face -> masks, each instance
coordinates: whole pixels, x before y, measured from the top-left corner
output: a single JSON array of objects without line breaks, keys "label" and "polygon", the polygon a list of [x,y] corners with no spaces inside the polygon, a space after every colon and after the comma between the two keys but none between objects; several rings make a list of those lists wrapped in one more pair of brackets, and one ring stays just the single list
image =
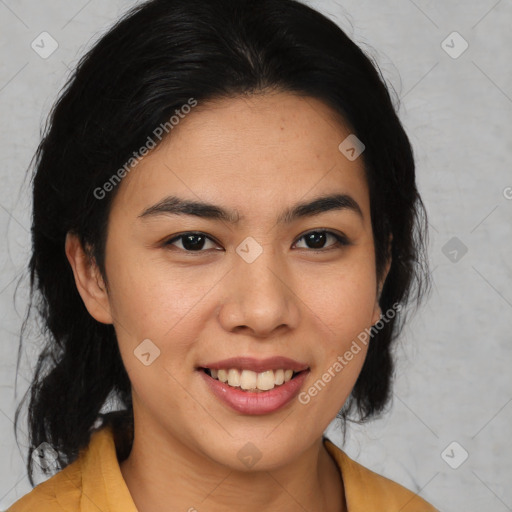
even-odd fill
[{"label": "face", "polygon": [[[369,198],[362,157],[350,162],[337,147],[351,132],[337,121],[329,107],[314,99],[282,93],[216,101],[195,109],[176,126],[167,140],[145,157],[121,182],[110,213],[105,261],[108,289],[94,297],[80,289],[89,311],[97,320],[114,324],[123,361],[132,383],[136,430],[163,433],[167,439],[211,460],[240,469],[242,465],[238,452],[249,440],[263,455],[257,469],[271,468],[291,460],[317,441],[346,400],[360,372],[368,347],[360,342],[358,352],[350,349],[360,333],[380,319]],[[205,203],[211,207],[187,204],[183,202]]]}]

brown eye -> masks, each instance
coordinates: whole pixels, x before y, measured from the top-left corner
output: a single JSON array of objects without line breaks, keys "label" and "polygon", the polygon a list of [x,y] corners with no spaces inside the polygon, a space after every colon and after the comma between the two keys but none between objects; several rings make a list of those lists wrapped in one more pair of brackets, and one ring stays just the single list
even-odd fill
[{"label": "brown eye", "polygon": [[[194,233],[185,233],[175,237],[165,243],[165,246],[169,246],[174,245],[179,249],[189,252],[203,252],[203,251],[209,242],[214,246],[217,246],[210,238],[203,233]],[[206,247],[207,250],[214,247]]]},{"label": "brown eye", "polygon": [[[324,250],[341,246],[348,245],[347,239],[343,236],[333,232],[329,231],[322,231],[312,231],[302,236],[297,243],[298,243],[303,239],[305,243],[307,248],[315,250]],[[326,248],[326,243],[330,240],[335,242],[330,244]]]}]

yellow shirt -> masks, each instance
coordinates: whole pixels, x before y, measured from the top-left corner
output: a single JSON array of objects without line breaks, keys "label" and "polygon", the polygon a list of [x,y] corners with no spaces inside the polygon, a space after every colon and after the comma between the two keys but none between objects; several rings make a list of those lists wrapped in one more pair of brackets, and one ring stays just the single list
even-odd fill
[{"label": "yellow shirt", "polygon": [[[120,470],[111,424],[92,433],[88,447],[80,453],[78,459],[38,486],[11,506],[6,512],[138,512]],[[337,464],[341,472],[345,490],[345,498],[349,512],[437,512],[435,508],[406,488],[366,468],[354,461],[327,439],[323,438],[326,448]]]}]

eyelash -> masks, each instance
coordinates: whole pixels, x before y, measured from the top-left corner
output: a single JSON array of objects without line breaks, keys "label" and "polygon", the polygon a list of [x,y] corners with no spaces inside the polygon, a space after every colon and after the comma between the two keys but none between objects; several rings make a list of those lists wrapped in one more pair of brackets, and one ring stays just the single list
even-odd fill
[{"label": "eyelash", "polygon": [[[309,252],[320,253],[324,253],[328,251],[350,245],[349,241],[345,236],[329,230],[316,229],[307,232],[300,236],[296,241],[294,245],[307,236],[314,233],[317,233],[330,235],[336,239],[336,243],[326,248],[317,249],[303,248],[300,249],[305,249]],[[197,236],[201,236],[218,245],[220,245],[213,239],[204,233],[202,232],[185,232],[164,242],[164,246],[167,247],[172,245],[177,241],[181,240],[190,235]],[[195,251],[187,250],[183,248],[176,248],[179,250],[191,254],[199,254],[208,251],[202,249]]]}]

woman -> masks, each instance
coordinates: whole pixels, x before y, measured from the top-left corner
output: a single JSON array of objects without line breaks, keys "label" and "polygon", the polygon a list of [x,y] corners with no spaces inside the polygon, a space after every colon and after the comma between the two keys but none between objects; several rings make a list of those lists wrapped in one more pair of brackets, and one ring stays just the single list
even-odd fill
[{"label": "woman", "polygon": [[[382,411],[390,398],[392,369],[391,346],[400,330],[406,304],[422,297],[428,278],[424,260],[426,229],[424,208],[416,187],[412,150],[378,71],[341,29],[319,13],[293,0],[152,0],[134,9],[111,29],[81,61],[55,107],[37,157],[33,188],[33,255],[30,263],[32,290],[48,333],[48,345],[41,355],[30,392],[29,421],[31,444],[27,469],[61,470],[11,507],[10,511],[152,511],[187,510],[430,511],[435,509],[413,493],[357,464],[322,435],[333,418],[367,420]],[[105,406],[117,399],[119,412],[105,414]]]}]

